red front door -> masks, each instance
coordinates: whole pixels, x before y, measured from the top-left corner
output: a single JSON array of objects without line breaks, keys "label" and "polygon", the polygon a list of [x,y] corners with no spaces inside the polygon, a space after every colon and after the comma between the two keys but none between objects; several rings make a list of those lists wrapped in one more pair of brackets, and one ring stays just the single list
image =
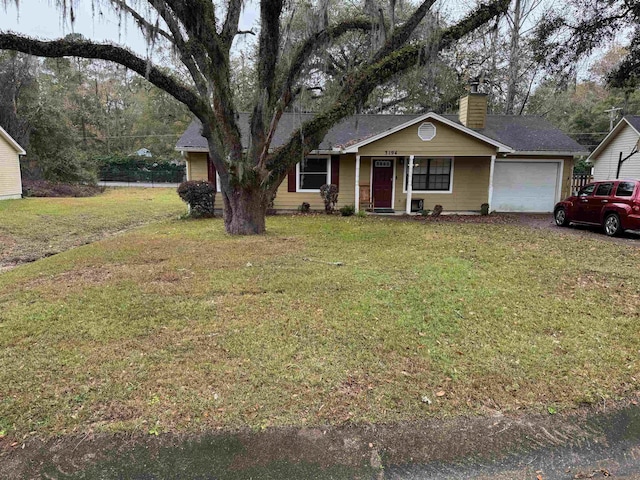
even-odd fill
[{"label": "red front door", "polygon": [[393,160],[373,160],[373,204],[374,208],[392,208],[393,178]]}]

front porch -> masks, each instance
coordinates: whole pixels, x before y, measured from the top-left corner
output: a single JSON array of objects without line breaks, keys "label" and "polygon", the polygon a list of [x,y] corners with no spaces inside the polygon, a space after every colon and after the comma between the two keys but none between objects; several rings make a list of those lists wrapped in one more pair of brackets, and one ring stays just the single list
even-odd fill
[{"label": "front porch", "polygon": [[374,214],[389,215],[416,214],[423,210],[433,210],[435,205],[442,205],[445,212],[463,212],[472,214],[480,212],[482,204],[490,202],[490,187],[491,169],[496,157],[489,156],[480,157],[448,156],[429,157],[412,155],[406,156],[391,155],[383,156],[355,155],[355,181],[354,190],[356,211],[363,210]]}]

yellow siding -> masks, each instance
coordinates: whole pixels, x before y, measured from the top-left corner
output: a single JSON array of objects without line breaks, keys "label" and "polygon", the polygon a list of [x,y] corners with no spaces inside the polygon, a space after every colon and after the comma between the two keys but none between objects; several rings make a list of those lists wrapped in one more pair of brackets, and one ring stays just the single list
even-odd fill
[{"label": "yellow siding", "polygon": [[20,171],[19,156],[14,148],[8,144],[2,136],[0,136],[0,199],[13,198],[19,198],[22,193],[21,176]]},{"label": "yellow siding", "polygon": [[[425,209],[432,210],[436,204],[442,205],[445,211],[480,211],[482,203],[488,203],[488,193],[490,170],[490,157],[455,157],[453,168],[453,184],[452,193],[432,193],[426,194],[414,193],[411,199],[425,199]],[[406,195],[403,191],[403,184],[404,166],[398,163],[396,172],[395,197],[395,209],[403,212],[406,208]]]},{"label": "yellow siding", "polygon": [[359,153],[363,156],[406,156],[410,155],[425,156],[490,156],[496,154],[496,147],[480,141],[449,126],[433,120],[428,120],[436,126],[436,135],[431,141],[424,141],[419,138],[418,131],[420,124],[416,124],[360,148]]},{"label": "yellow siding", "polygon": [[460,112],[459,114],[461,123],[466,126],[473,129],[480,129],[485,128],[485,124],[487,111],[487,96],[483,94],[468,94],[470,95],[460,98]]},{"label": "yellow siding", "polygon": [[[311,192],[288,192],[288,180],[286,177],[278,189],[276,198],[274,204],[274,208],[278,210],[297,210],[300,205],[304,202],[309,203],[312,210],[324,210],[324,203],[319,193]],[[345,205],[353,205],[355,201],[355,155],[341,155],[340,165],[338,202],[336,208],[340,208]]]},{"label": "yellow siding", "polygon": [[207,153],[201,153],[191,152],[187,154],[187,180],[201,180],[208,181]]}]

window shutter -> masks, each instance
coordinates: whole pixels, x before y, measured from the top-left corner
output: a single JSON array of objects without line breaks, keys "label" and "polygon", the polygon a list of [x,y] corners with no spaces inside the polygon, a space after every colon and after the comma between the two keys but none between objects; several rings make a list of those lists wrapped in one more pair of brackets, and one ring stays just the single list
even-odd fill
[{"label": "window shutter", "polygon": [[288,192],[296,192],[296,167],[294,166],[288,173]]},{"label": "window shutter", "polygon": [[340,156],[338,155],[333,155],[331,158],[331,183],[335,185],[338,189],[339,191],[339,174],[340,160]]},{"label": "window shutter", "polygon": [[207,176],[208,181],[213,183],[216,184],[216,170],[211,158],[208,154],[207,156]]}]

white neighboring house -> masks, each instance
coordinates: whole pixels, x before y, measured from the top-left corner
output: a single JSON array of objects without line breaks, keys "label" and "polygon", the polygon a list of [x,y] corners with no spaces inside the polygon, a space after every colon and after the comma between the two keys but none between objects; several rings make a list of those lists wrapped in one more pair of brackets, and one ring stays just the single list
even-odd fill
[{"label": "white neighboring house", "polygon": [[625,179],[640,179],[640,153],[637,146],[640,141],[640,116],[633,116],[629,115],[622,118],[619,122],[588,158],[588,162],[593,163],[593,173],[594,181],[613,180],[618,178]]},{"label": "white neighboring house", "polygon": [[13,199],[17,199],[22,197],[22,189],[20,167],[20,155],[26,155],[24,149],[0,126],[0,200]]}]

